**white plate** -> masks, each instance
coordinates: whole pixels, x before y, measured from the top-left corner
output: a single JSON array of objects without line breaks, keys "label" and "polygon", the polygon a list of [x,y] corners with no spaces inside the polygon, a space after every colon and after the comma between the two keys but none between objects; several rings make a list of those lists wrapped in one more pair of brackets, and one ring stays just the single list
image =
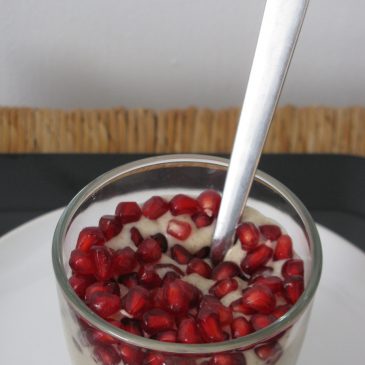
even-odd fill
[{"label": "white plate", "polygon": [[[53,231],[62,210],[58,210],[42,216],[23,225],[4,236],[0,240],[0,363],[10,365],[24,364],[31,365],[65,365],[70,363],[62,331],[55,286],[55,281],[51,264],[51,247]],[[341,237],[319,225],[319,230],[323,245],[324,255],[324,270],[319,290],[315,300],[310,324],[298,365],[328,365],[359,364],[364,363],[365,348],[364,344],[365,312],[365,255],[359,250]]]}]

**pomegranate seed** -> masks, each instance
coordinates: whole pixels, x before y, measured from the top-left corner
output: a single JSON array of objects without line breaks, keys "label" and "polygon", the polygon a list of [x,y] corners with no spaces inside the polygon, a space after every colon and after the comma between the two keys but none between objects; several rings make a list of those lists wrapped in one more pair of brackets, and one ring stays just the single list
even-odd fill
[{"label": "pomegranate seed", "polygon": [[136,246],[138,247],[141,242],[143,241],[143,237],[140,232],[136,227],[132,227],[130,230],[130,235],[131,239],[135,245]]},{"label": "pomegranate seed", "polygon": [[194,199],[186,195],[182,194],[178,194],[171,199],[170,204],[169,202],[171,214],[175,216],[183,214],[187,214],[192,215],[198,211],[199,210],[199,206],[198,202]]},{"label": "pomegranate seed", "polygon": [[164,355],[161,353],[157,352],[153,352],[151,351],[146,355],[144,360],[143,365],[167,365],[165,355]]},{"label": "pomegranate seed", "polygon": [[288,299],[291,304],[295,304],[303,292],[304,290],[304,284],[303,277],[299,276],[293,276],[285,280],[284,285],[284,290],[286,298]]},{"label": "pomegranate seed", "polygon": [[195,257],[203,259],[206,258],[208,258],[210,253],[210,248],[209,246],[205,246],[200,249],[200,250],[195,253]]},{"label": "pomegranate seed", "polygon": [[76,246],[76,248],[80,250],[85,252],[89,251],[92,246],[98,245],[102,245],[106,242],[103,234],[99,227],[87,227],[83,229],[82,229],[80,233],[79,234]]},{"label": "pomegranate seed", "polygon": [[127,365],[142,364],[144,356],[143,351],[138,347],[125,343],[120,343],[118,346],[119,353],[123,361],[123,363]]},{"label": "pomegranate seed", "polygon": [[96,282],[91,285],[86,289],[85,294],[85,301],[86,303],[90,303],[93,296],[99,294],[107,293],[112,294],[119,296],[120,295],[120,291],[119,286],[117,283],[113,282],[102,283],[100,282]]},{"label": "pomegranate seed", "polygon": [[161,285],[162,281],[160,277],[154,269],[155,268],[145,265],[147,266],[141,266],[139,271],[138,272],[138,276],[139,284],[145,287],[146,288],[150,289],[158,287]]},{"label": "pomegranate seed", "polygon": [[158,308],[155,308],[147,311],[143,314],[143,327],[146,332],[150,334],[155,334],[159,332],[173,329],[175,325],[174,317],[170,314],[163,310]]},{"label": "pomegranate seed", "polygon": [[256,314],[251,317],[250,321],[253,328],[256,331],[260,330],[268,326],[276,320],[276,318],[272,315],[260,314]]},{"label": "pomegranate seed", "polygon": [[141,261],[145,263],[150,263],[158,261],[160,259],[162,254],[160,245],[157,241],[151,238],[148,238],[143,241],[138,247],[136,253],[137,258]]},{"label": "pomegranate seed", "polygon": [[238,288],[238,284],[236,280],[231,278],[227,278],[219,281],[209,289],[209,293],[210,293],[214,295],[218,298],[222,298],[223,297],[229,293],[236,290]]},{"label": "pomegranate seed", "polygon": [[251,251],[253,249],[257,246],[259,242],[259,238],[260,234],[257,228],[254,224],[250,222],[246,222],[239,225],[236,231],[237,236],[241,243],[242,248],[247,251]]},{"label": "pomegranate seed", "polygon": [[179,279],[182,277],[179,275],[174,271],[170,271],[166,273],[163,278],[163,284],[174,281],[174,280]]},{"label": "pomegranate seed", "polygon": [[201,343],[203,342],[200,334],[199,331],[198,327],[194,318],[184,318],[180,323],[178,328],[177,339],[178,341],[182,343],[195,344]]},{"label": "pomegranate seed", "polygon": [[242,260],[241,265],[242,270],[247,274],[251,274],[261,267],[265,265],[269,261],[272,256],[273,250],[269,247],[264,244],[260,244],[262,245],[257,246],[254,250],[248,253],[246,257]]},{"label": "pomegranate seed", "polygon": [[265,314],[269,314],[274,310],[276,305],[276,301],[275,297],[272,292],[268,287],[264,286],[256,285],[258,286],[249,287],[243,291],[242,299],[242,303],[253,310],[258,313]]},{"label": "pomegranate seed", "polygon": [[222,327],[219,320],[218,314],[212,312],[206,313],[201,314],[200,310],[198,317],[198,325],[201,334],[205,342],[217,342],[224,341],[228,338],[228,334],[222,330]]},{"label": "pomegranate seed", "polygon": [[95,282],[95,279],[91,276],[85,276],[77,274],[73,274],[69,279],[69,282],[71,286],[78,296],[82,299],[84,299],[86,290],[89,286]]},{"label": "pomegranate seed", "polygon": [[276,225],[266,224],[268,225],[261,225],[259,228],[260,231],[266,239],[273,241],[278,239],[281,235],[282,233],[280,227],[279,227]]},{"label": "pomegranate seed", "polygon": [[167,233],[177,239],[182,241],[187,239],[190,235],[192,230],[190,224],[187,222],[175,219],[171,219],[168,223],[167,229]]},{"label": "pomegranate seed", "polygon": [[130,247],[126,247],[124,248],[116,251],[113,256],[112,269],[113,273],[117,276],[129,274],[133,272],[137,265],[137,261],[135,257],[135,253]]},{"label": "pomegranate seed", "polygon": [[176,343],[177,341],[177,334],[175,330],[167,330],[169,331],[164,331],[157,334],[153,337],[155,339],[159,341],[165,342]]},{"label": "pomegranate seed", "polygon": [[163,234],[159,233],[156,234],[151,236],[152,239],[156,240],[159,244],[161,248],[161,250],[164,254],[167,251],[168,247],[168,243],[166,238]]},{"label": "pomegranate seed", "polygon": [[187,266],[187,274],[195,273],[200,275],[201,276],[206,278],[210,278],[212,270],[208,263],[201,259],[197,258],[192,258],[194,259],[190,260]]},{"label": "pomegranate seed", "polygon": [[184,273],[180,268],[173,264],[170,264],[158,263],[154,265],[155,269],[164,268],[168,268],[173,270],[180,276],[184,275]]},{"label": "pomegranate seed", "polygon": [[206,214],[202,212],[198,212],[191,216],[192,219],[198,229],[201,228],[211,225],[211,224],[213,221],[213,217],[210,217]]},{"label": "pomegranate seed", "polygon": [[107,247],[103,246],[95,246],[90,251],[94,261],[96,269],[95,276],[98,280],[105,281],[111,278],[113,273],[112,272],[112,266],[113,254],[112,250]]},{"label": "pomegranate seed", "polygon": [[293,257],[293,247],[291,238],[287,235],[281,235],[277,240],[274,252],[274,260],[276,260],[289,259]]},{"label": "pomegranate seed", "polygon": [[78,274],[87,275],[92,275],[95,273],[96,269],[94,261],[90,252],[85,252],[79,249],[76,249],[72,251],[70,255],[69,264],[73,271]]},{"label": "pomegranate seed", "polygon": [[104,365],[118,365],[121,360],[121,358],[117,351],[111,346],[99,345],[94,347],[94,354],[97,360],[101,362]]},{"label": "pomegranate seed", "polygon": [[242,297],[241,298],[234,300],[230,305],[230,307],[233,312],[237,312],[242,313],[248,315],[255,313],[255,312],[251,307],[247,306],[247,304],[243,302]]},{"label": "pomegranate seed", "polygon": [[218,314],[219,321],[222,326],[226,325],[231,323],[233,319],[232,310],[223,305],[220,301],[220,300],[213,296],[209,295],[205,295],[202,299],[200,305],[200,310],[198,315],[203,315],[207,313],[214,313]]},{"label": "pomegranate seed", "polygon": [[151,290],[150,295],[151,307],[156,308],[164,309],[165,305],[164,298],[164,294],[162,286]]},{"label": "pomegranate seed", "polygon": [[114,294],[108,293],[96,293],[92,295],[88,303],[90,308],[96,313],[103,318],[107,318],[119,311],[121,308],[121,301],[119,296]]},{"label": "pomegranate seed", "polygon": [[227,353],[215,354],[209,362],[208,364],[211,365],[246,365],[246,360],[243,354],[244,353],[240,353],[236,352],[238,353]]},{"label": "pomegranate seed", "polygon": [[138,275],[136,272],[132,272],[132,273],[119,276],[118,278],[118,282],[123,285],[127,287],[127,288],[131,288],[137,285],[138,285]]},{"label": "pomegranate seed", "polygon": [[291,308],[291,305],[285,304],[287,305],[282,305],[275,308],[275,309],[272,313],[273,316],[277,319],[281,317],[287,313]]},{"label": "pomegranate seed", "polygon": [[182,265],[186,265],[191,260],[192,256],[188,250],[182,246],[178,244],[175,244],[171,249],[171,257],[180,264]]},{"label": "pomegranate seed", "polygon": [[285,278],[289,278],[295,276],[302,276],[303,278],[304,272],[304,265],[303,260],[297,259],[291,259],[286,261],[282,267],[282,274]]},{"label": "pomegranate seed", "polygon": [[213,190],[205,190],[198,196],[197,200],[202,210],[210,217],[217,217],[220,206],[221,201],[221,197],[219,193]]},{"label": "pomegranate seed", "polygon": [[136,287],[131,288],[123,299],[124,308],[128,313],[134,317],[138,317],[142,315],[146,310],[148,310],[150,305],[149,300],[149,295],[148,291],[144,288],[139,286],[134,286]]},{"label": "pomegranate seed", "polygon": [[155,220],[160,217],[167,212],[169,208],[169,204],[163,199],[159,196],[153,196],[149,199],[143,204],[142,211],[143,216],[151,220]]},{"label": "pomegranate seed", "polygon": [[[87,335],[89,342],[94,344],[97,343],[108,345],[117,344],[118,340],[112,336],[106,333],[101,330],[94,328],[89,328]],[[112,321],[107,321],[110,323],[119,328],[121,328],[120,323],[117,321],[110,320]]]},{"label": "pomegranate seed", "polygon": [[281,292],[283,289],[283,282],[280,277],[274,276],[266,276],[268,277],[262,276],[256,276],[251,282],[250,280],[250,284],[258,285],[262,285],[267,287],[274,293]]},{"label": "pomegranate seed", "polygon": [[138,221],[141,218],[142,212],[139,206],[136,202],[122,202],[117,205],[115,214],[118,216],[122,224],[125,224]]},{"label": "pomegranate seed", "polygon": [[280,357],[281,357],[283,351],[282,350],[281,346],[276,342],[272,342],[256,347],[255,350],[256,355],[262,360],[265,361],[265,364],[275,364]]},{"label": "pomegranate seed", "polygon": [[235,263],[227,261],[226,262],[222,262],[213,268],[211,277],[213,280],[220,281],[224,279],[235,277],[235,276],[240,277],[241,275],[241,270]]},{"label": "pomegranate seed", "polygon": [[143,336],[143,333],[140,325],[140,321],[135,319],[127,318],[129,317],[125,317],[120,321],[121,327],[122,329],[128,332],[138,336]]},{"label": "pomegranate seed", "polygon": [[253,330],[252,326],[248,320],[246,318],[242,317],[238,317],[232,320],[231,327],[232,337],[235,338],[242,337],[247,335],[253,332]]},{"label": "pomegranate seed", "polygon": [[119,218],[114,215],[105,215],[100,218],[99,223],[99,227],[101,231],[107,240],[109,240],[116,236],[121,232],[122,228],[122,223],[121,225]]}]

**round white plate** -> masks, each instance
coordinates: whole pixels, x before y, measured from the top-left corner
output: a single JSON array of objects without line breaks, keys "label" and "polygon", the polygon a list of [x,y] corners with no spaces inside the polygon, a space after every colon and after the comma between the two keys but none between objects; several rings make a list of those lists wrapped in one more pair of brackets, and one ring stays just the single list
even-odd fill
[{"label": "round white plate", "polygon": [[[57,299],[55,282],[51,262],[51,248],[53,231],[62,210],[58,210],[42,216],[23,225],[4,236],[0,240],[0,322],[1,364],[22,365],[65,365],[70,363],[63,335]],[[316,297],[308,330],[298,365],[321,364],[326,365],[363,364],[365,352],[364,339],[365,317],[365,254],[338,235],[320,226],[319,230],[323,245],[324,255],[324,270],[319,290]]]}]

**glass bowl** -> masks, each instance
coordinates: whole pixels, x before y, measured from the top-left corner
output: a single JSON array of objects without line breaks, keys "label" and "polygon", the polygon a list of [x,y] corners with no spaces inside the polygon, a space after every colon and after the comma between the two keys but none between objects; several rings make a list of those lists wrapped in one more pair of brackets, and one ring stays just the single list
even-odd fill
[{"label": "glass bowl", "polygon": [[267,327],[246,336],[221,342],[198,344],[187,344],[163,342],[138,336],[118,328],[97,315],[79,298],[71,287],[68,280],[72,272],[68,264],[70,253],[74,249],[79,232],[85,227],[98,225],[99,218],[106,214],[114,214],[116,205],[121,201],[135,201],[142,203],[153,195],[169,196],[178,193],[195,195],[206,189],[214,189],[221,192],[223,188],[228,164],[228,160],[216,157],[199,155],[168,155],[144,159],[118,167],[95,179],[77,194],[63,212],[54,233],[52,253],[53,265],[56,278],[64,331],[73,365],[90,365],[94,364],[113,365],[201,364],[208,365],[230,364],[257,365],[262,364],[295,365],[307,327],[312,304],[312,300],[319,283],[322,264],[322,256],[320,240],[316,227],[306,208],[292,192],[279,182],[261,171],[257,171],[247,205],[256,209],[266,216],[278,222],[293,239],[294,250],[303,259],[305,266],[305,290],[293,307],[284,315]]}]

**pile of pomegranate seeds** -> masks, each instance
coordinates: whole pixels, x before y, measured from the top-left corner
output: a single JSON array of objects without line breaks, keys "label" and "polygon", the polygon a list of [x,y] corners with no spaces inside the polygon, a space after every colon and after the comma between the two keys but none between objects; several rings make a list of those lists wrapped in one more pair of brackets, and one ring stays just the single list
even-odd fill
[{"label": "pile of pomegranate seeds", "polygon": [[[167,342],[193,344],[219,342],[244,336],[264,328],[283,315],[297,302],[304,289],[304,262],[295,255],[291,238],[282,232],[279,226],[272,224],[257,225],[249,220],[240,223],[236,231],[238,249],[243,253],[240,262],[224,261],[213,268],[209,258],[209,245],[192,247],[188,242],[204,230],[211,237],[221,201],[220,195],[212,190],[205,190],[196,199],[180,193],[169,200],[159,196],[153,196],[141,206],[136,202],[122,202],[117,205],[114,215],[101,216],[98,227],[86,227],[80,232],[75,248],[70,255],[69,262],[72,272],[69,282],[76,293],[90,309],[113,325],[133,334]],[[104,365],[129,364],[164,364],[166,359],[162,353],[147,352],[128,344],[118,342],[112,337],[79,320],[87,339],[94,348],[94,357]],[[282,349],[278,338],[254,348],[255,356],[266,364],[273,364],[281,355]],[[208,365],[233,364],[247,364],[243,353],[216,355],[200,363]],[[143,224],[147,221],[155,221],[154,231],[146,235]],[[196,364],[186,358],[184,364]]]}]

